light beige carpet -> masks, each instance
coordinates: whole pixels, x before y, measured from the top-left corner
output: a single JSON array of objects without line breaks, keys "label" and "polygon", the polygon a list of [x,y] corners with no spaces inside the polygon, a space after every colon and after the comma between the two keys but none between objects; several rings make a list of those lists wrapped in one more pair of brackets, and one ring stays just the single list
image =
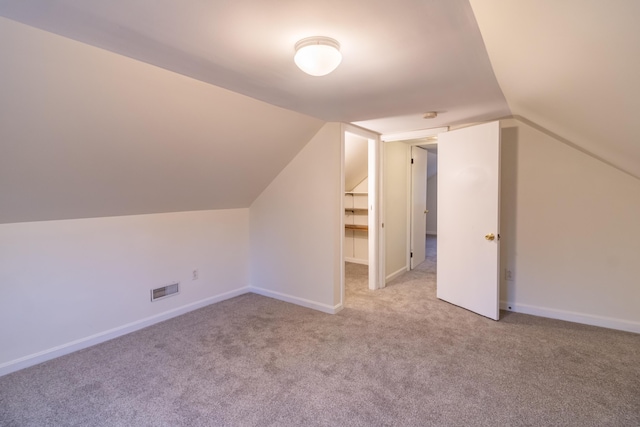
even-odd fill
[{"label": "light beige carpet", "polygon": [[350,279],[345,310],[332,316],[250,293],[219,303],[85,350],[0,378],[0,426],[471,426],[640,426],[640,335],[510,313],[497,323],[435,299],[434,254],[422,266],[376,292],[366,290],[366,266],[347,265]]}]

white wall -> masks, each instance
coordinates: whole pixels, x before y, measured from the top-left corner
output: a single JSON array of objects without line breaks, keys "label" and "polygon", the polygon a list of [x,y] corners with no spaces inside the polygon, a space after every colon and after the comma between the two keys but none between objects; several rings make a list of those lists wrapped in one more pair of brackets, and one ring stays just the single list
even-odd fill
[{"label": "white wall", "polygon": [[437,207],[437,193],[438,177],[437,173],[427,179],[427,210],[429,211],[426,216],[426,234],[437,235],[437,216],[438,212]]},{"label": "white wall", "polygon": [[[249,209],[204,211],[6,224],[0,226],[0,358],[0,375],[109,339],[199,307],[231,297],[248,291]],[[151,303],[150,289],[180,281],[180,294]],[[193,269],[198,269],[199,279],[192,280]]]},{"label": "white wall", "polygon": [[[640,261],[640,181],[555,139],[551,136],[517,120],[503,121],[502,146],[501,260],[503,268],[501,294],[503,308],[510,307],[515,311],[640,332]],[[513,281],[504,281],[504,267],[512,271]]]},{"label": "white wall", "polygon": [[341,244],[342,201],[341,162],[342,126],[338,123],[327,123],[321,129],[269,185],[250,207],[250,218],[251,288],[255,292],[330,313],[338,311],[342,306],[340,285],[342,257]]},{"label": "white wall", "polygon": [[385,258],[386,282],[408,270],[408,242],[409,224],[408,220],[410,175],[409,177],[410,146],[403,142],[384,142],[383,178],[384,182],[384,208]]}]

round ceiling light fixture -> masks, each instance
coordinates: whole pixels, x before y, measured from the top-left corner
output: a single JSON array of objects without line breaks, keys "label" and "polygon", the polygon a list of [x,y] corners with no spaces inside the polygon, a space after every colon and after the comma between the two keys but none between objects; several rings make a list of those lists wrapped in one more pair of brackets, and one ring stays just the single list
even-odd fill
[{"label": "round ceiling light fixture", "polygon": [[297,66],[304,72],[313,76],[323,76],[328,74],[335,70],[341,62],[342,56],[339,43],[335,40],[327,37],[316,36],[303,39],[296,43],[294,60]]}]

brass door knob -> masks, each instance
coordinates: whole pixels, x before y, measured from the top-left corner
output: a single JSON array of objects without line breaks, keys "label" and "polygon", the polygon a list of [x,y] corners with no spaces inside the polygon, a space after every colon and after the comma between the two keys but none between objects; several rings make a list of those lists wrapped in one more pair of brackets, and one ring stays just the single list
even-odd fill
[{"label": "brass door knob", "polygon": [[424,210],[424,212],[426,215],[429,211],[430,210]]},{"label": "brass door knob", "polygon": [[485,239],[489,241],[493,241],[495,239],[495,235],[492,233],[488,233],[490,234],[485,235]]}]

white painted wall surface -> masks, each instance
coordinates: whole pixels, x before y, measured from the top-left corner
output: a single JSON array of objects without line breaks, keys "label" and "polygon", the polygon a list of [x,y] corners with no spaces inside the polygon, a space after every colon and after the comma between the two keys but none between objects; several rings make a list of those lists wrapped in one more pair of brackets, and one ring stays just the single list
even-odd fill
[{"label": "white painted wall surface", "polygon": [[252,291],[323,311],[332,313],[341,309],[341,233],[342,213],[341,152],[341,125],[337,123],[327,123],[321,129],[269,185],[263,193],[255,200],[250,209],[250,237],[251,283]]},{"label": "white painted wall surface", "polygon": [[[5,373],[85,347],[211,303],[237,295],[248,291],[249,209],[203,211],[8,224],[0,225],[0,374]],[[151,303],[150,289],[180,281],[180,294]],[[192,281],[192,271],[198,269],[199,278]]]},{"label": "white painted wall surface", "polygon": [[408,270],[408,242],[409,224],[408,219],[410,180],[409,172],[410,152],[410,146],[403,142],[384,142],[383,178],[384,182],[384,204],[385,218],[384,222],[385,246],[386,282]]},{"label": "white painted wall surface", "polygon": [[[503,308],[510,307],[515,311],[640,332],[640,262],[640,180],[585,154],[518,120],[507,120],[502,123],[502,163],[501,252],[502,276],[501,297]],[[505,281],[504,268],[512,270],[513,281]]]}]

